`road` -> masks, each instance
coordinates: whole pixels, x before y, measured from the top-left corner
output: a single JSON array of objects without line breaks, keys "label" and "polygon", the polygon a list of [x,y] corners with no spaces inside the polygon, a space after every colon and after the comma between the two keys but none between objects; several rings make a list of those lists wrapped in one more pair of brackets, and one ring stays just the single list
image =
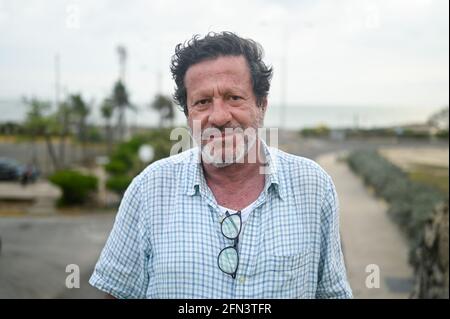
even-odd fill
[{"label": "road", "polygon": [[[34,144],[28,141],[23,141],[19,142],[0,142],[0,157],[5,157],[12,158],[22,164],[35,163],[42,174],[46,175],[53,169],[46,144],[44,141],[35,142]],[[69,165],[79,163],[84,155],[81,147],[79,144],[73,144],[68,141],[66,145],[65,162]],[[95,145],[86,146],[84,151],[86,158],[94,159],[97,156],[105,155],[105,146]],[[59,151],[59,142],[53,142],[53,145],[57,154]]]},{"label": "road", "polygon": [[[87,283],[89,277],[113,224],[114,214],[103,213],[71,217],[5,217],[0,219],[0,232],[3,244],[0,260],[0,298],[101,298],[103,295]],[[67,289],[65,285],[67,273],[65,267],[70,264],[75,264],[79,266],[80,272],[80,288]]]}]

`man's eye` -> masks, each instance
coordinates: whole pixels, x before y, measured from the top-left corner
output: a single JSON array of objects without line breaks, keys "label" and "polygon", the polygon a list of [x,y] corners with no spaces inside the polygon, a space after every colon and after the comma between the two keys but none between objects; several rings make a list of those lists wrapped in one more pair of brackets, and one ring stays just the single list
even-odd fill
[{"label": "man's eye", "polygon": [[234,101],[236,101],[242,99],[240,96],[233,95],[229,97],[231,98],[230,99]]},{"label": "man's eye", "polygon": [[196,105],[200,105],[198,104],[203,105],[204,105],[208,103],[210,101],[207,99],[202,99],[197,101],[193,104]]}]

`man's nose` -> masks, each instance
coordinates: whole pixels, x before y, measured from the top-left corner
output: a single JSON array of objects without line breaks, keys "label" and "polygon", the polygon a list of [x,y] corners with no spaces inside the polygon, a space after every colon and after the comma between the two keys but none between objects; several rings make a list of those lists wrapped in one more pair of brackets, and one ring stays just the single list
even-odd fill
[{"label": "man's nose", "polygon": [[228,123],[232,118],[231,114],[228,109],[228,107],[223,101],[221,98],[214,98],[213,101],[212,110],[209,116],[208,120],[210,124],[215,126],[217,127],[221,127]]}]

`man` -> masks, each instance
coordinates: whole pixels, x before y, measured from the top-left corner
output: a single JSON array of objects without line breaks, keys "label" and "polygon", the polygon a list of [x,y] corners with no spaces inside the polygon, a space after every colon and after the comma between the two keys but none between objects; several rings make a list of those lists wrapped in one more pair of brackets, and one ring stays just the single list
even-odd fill
[{"label": "man", "polygon": [[122,200],[113,229],[90,280],[91,284],[116,298],[348,298],[352,296],[347,280],[340,243],[337,198],[331,178],[314,162],[267,146],[254,132],[263,125],[272,71],[262,60],[262,48],[252,40],[244,39],[230,32],[208,34],[205,38],[193,37],[189,42],[177,45],[171,68],[176,85],[175,99],[183,108],[193,136],[200,146],[151,164],[130,184]]}]

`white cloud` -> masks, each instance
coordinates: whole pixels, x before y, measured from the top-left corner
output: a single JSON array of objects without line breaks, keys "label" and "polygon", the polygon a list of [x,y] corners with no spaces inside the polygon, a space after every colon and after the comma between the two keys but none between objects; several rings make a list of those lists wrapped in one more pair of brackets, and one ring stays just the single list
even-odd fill
[{"label": "white cloud", "polygon": [[[128,50],[127,80],[133,99],[137,102],[148,102],[156,91],[158,72],[162,74],[162,89],[170,94],[174,85],[169,73],[169,62],[175,45],[196,33],[204,34],[209,31],[230,30],[259,41],[265,48],[267,61],[276,68],[271,97],[272,104],[280,103],[281,63],[283,56],[287,57],[288,81],[287,102],[292,105],[300,103],[338,105],[371,105],[438,106],[448,103],[448,0],[358,0],[284,1],[186,1],[164,0],[126,2],[122,1],[11,1],[0,1],[0,80],[2,84],[0,97],[12,97],[33,93],[51,99],[53,95],[53,59],[56,52],[61,53],[62,82],[71,91],[79,91],[99,101],[110,89],[118,73],[117,58],[115,49],[118,44],[125,44]],[[79,8],[79,28],[67,28],[67,22],[73,7]],[[283,35],[284,30],[288,30],[288,36]]]}]

